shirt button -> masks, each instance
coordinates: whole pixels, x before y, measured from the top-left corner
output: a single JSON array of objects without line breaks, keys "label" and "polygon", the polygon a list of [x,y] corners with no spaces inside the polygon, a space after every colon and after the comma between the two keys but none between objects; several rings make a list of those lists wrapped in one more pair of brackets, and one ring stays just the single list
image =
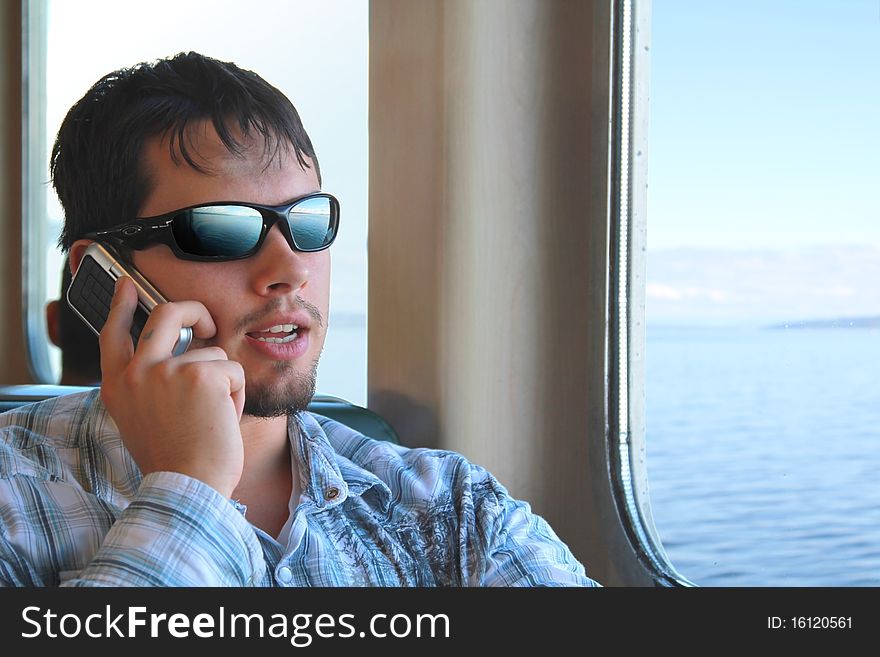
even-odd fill
[{"label": "shirt button", "polygon": [[285,566],[286,567],[281,567],[278,571],[278,577],[281,582],[287,584],[292,580],[292,572],[290,568]]},{"label": "shirt button", "polygon": [[325,492],[325,500],[332,500],[336,498],[339,494],[339,489],[336,487],[329,487]]}]

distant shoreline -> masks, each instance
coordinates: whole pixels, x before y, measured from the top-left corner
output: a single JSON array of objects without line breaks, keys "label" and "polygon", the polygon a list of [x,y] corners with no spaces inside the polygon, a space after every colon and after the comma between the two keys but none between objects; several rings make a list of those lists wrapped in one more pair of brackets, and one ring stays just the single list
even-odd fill
[{"label": "distant shoreline", "polygon": [[812,320],[788,322],[770,325],[765,328],[777,330],[780,329],[880,329],[880,316],[873,316],[871,317],[845,318],[839,318],[823,320]]}]

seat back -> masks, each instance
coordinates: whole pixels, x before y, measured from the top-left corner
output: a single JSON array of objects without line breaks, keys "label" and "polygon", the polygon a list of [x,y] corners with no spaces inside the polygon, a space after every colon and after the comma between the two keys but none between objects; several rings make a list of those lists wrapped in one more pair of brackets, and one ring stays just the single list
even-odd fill
[{"label": "seat back", "polygon": [[[382,417],[370,410],[350,403],[342,399],[325,395],[315,395],[307,410],[314,413],[325,416],[344,424],[365,435],[375,439],[400,444],[399,439],[395,431]],[[11,410],[24,405],[63,395],[86,391],[94,388],[86,387],[51,385],[0,385],[0,412]]]}]

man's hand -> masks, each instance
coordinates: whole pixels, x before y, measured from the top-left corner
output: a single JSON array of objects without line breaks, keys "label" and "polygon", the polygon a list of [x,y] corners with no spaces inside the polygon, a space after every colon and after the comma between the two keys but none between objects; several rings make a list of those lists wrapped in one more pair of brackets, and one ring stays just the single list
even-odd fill
[{"label": "man's hand", "polygon": [[160,471],[178,472],[197,478],[229,497],[241,478],[243,464],[243,445],[239,424],[244,406],[245,378],[241,364],[228,360],[226,353],[219,347],[192,349],[177,357],[170,356],[182,327],[192,326],[195,337],[206,339],[216,334],[216,326],[204,305],[194,300],[162,304],[154,309],[145,325],[136,350],[132,346],[130,331],[138,296],[134,284],[125,277],[118,281],[108,319],[99,337],[103,378],[100,396],[120,431],[123,442],[144,474]]}]

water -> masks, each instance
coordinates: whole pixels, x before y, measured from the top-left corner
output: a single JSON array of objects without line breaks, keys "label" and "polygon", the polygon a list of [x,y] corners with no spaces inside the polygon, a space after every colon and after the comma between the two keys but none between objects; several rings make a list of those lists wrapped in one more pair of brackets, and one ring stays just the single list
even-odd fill
[{"label": "water", "polygon": [[669,557],[679,572],[698,584],[714,586],[874,586],[880,585],[880,452],[880,383],[873,374],[880,362],[880,331],[847,329],[674,328],[652,326],[647,337],[647,447],[650,494],[656,527]]}]

